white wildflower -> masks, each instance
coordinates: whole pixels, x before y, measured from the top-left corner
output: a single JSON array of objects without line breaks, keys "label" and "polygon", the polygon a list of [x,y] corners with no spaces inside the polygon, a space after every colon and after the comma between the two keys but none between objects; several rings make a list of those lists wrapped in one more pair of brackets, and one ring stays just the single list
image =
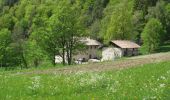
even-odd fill
[{"label": "white wildflower", "polygon": [[109,89],[112,93],[116,93],[117,91],[117,90],[113,84],[112,87],[111,85]]},{"label": "white wildflower", "polygon": [[141,100],[156,100],[158,98],[155,96],[147,97],[149,96],[145,97]]},{"label": "white wildflower", "polygon": [[142,100],[147,100],[147,98],[143,98]]},{"label": "white wildflower", "polygon": [[152,99],[154,100],[158,98],[155,96],[149,98]]},{"label": "white wildflower", "polygon": [[82,71],[78,71],[80,72],[75,73],[75,75],[82,75],[86,72]]},{"label": "white wildflower", "polygon": [[31,86],[29,86],[29,89],[34,90],[38,90],[36,89],[40,88],[40,78],[42,77],[39,76],[34,77],[32,79]]},{"label": "white wildflower", "polygon": [[98,82],[99,82],[104,79],[105,76],[104,75],[94,74],[92,74],[94,73],[90,74],[90,77],[87,77],[81,78],[79,84],[80,82],[80,86],[91,85],[93,85],[92,89],[93,88],[95,88]]},{"label": "white wildflower", "polygon": [[165,84],[160,84],[161,89],[162,88],[165,87]]},{"label": "white wildflower", "polygon": [[163,76],[161,76],[160,79],[164,80],[167,79]]}]

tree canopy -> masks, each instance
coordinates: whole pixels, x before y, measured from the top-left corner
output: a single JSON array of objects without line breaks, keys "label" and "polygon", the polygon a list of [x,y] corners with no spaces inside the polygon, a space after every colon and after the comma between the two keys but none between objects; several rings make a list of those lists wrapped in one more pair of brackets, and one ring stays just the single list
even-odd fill
[{"label": "tree canopy", "polygon": [[143,43],[143,48],[146,52],[151,53],[155,52],[155,50],[159,48],[160,44],[161,44],[162,38],[164,35],[164,30],[162,25],[159,20],[153,18],[149,20],[144,29],[142,33],[142,37],[143,41],[144,45]]}]

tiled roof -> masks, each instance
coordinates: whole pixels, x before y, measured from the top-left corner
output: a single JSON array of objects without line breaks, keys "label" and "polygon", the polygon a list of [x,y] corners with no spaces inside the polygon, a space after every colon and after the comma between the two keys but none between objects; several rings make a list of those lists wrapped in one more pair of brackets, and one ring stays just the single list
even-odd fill
[{"label": "tiled roof", "polygon": [[140,46],[134,42],[127,40],[114,40],[110,42],[112,42],[112,43],[120,47],[121,48],[140,48]]},{"label": "tiled roof", "polygon": [[91,46],[101,46],[102,44],[96,40],[94,40],[89,38],[85,38],[81,40],[80,41],[84,43],[86,44],[84,45]]}]

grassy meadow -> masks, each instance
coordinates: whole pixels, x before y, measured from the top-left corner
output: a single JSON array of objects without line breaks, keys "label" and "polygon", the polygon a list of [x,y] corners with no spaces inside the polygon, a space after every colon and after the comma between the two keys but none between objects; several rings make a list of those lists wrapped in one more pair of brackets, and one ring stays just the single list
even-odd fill
[{"label": "grassy meadow", "polygon": [[127,69],[119,70],[114,70],[107,72],[97,72],[89,73],[79,72],[72,74],[22,74],[7,72],[0,72],[0,96],[1,100],[32,100],[30,99],[39,100],[110,100],[160,100],[158,99],[165,100],[170,100],[170,62],[160,62],[162,63],[150,64],[144,65]]}]

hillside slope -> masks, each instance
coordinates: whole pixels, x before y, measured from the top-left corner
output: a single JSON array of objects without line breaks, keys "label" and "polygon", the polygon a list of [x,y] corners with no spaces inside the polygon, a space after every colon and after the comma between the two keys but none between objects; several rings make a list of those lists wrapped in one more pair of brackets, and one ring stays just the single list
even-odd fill
[{"label": "hillside slope", "polygon": [[37,74],[69,74],[83,72],[83,73],[90,72],[99,72],[108,71],[116,69],[117,70],[124,69],[137,66],[140,66],[144,64],[155,63],[166,61],[170,61],[170,52],[166,53],[162,53],[147,55],[135,57],[128,58],[124,59],[111,62],[93,63],[95,64],[79,65],[73,66],[66,68],[68,67],[62,68],[56,68],[41,70],[30,71],[24,72],[20,72],[22,73],[18,72],[17,74],[31,74],[29,75],[34,74],[32,75]]},{"label": "hillside slope", "polygon": [[107,72],[108,71],[98,72],[91,72],[85,73],[81,71],[75,72],[72,74],[60,74],[56,70],[56,74],[45,74],[35,73],[30,75],[24,74],[20,74],[16,75],[6,72],[2,74],[0,72],[0,98],[4,100],[16,100],[21,99],[28,100],[32,99],[37,100],[57,100],[88,100],[92,99],[103,100],[103,99],[110,100],[119,100],[117,99],[124,100],[131,99],[149,100],[153,99],[168,100],[170,99],[170,61],[164,62],[144,65],[126,69],[118,70],[114,70]]}]

